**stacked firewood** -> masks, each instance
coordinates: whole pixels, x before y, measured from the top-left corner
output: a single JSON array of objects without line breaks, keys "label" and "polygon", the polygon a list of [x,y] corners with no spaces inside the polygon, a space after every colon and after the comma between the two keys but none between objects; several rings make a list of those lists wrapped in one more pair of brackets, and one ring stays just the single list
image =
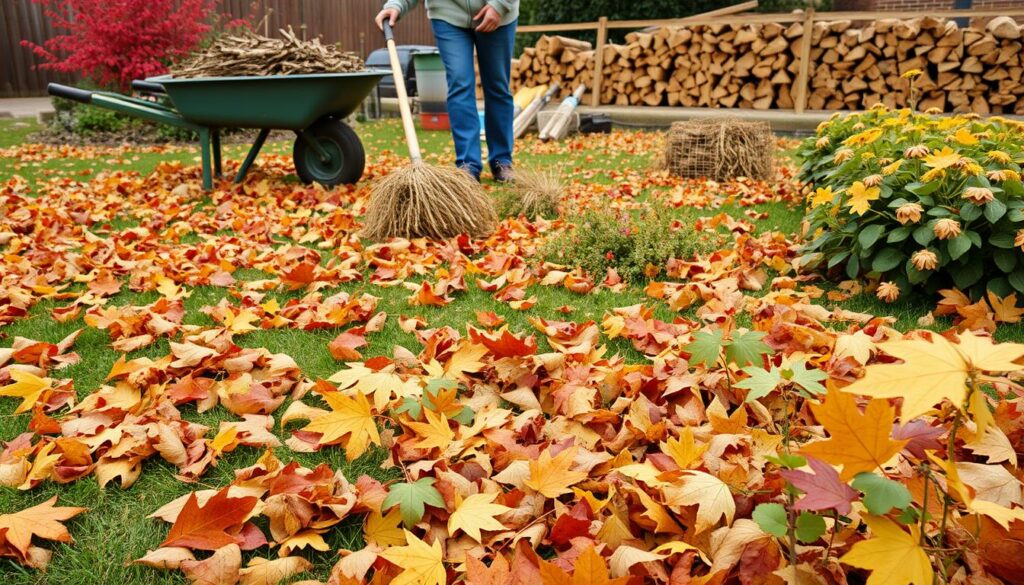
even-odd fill
[{"label": "stacked firewood", "polygon": [[359,71],[365,67],[363,61],[357,54],[343,51],[336,45],[324,45],[317,39],[306,41],[297,37],[290,26],[287,30],[280,30],[281,38],[265,37],[247,29],[237,33],[226,33],[216,38],[212,43],[171,68],[171,73],[177,78],[192,78],[228,76],[254,76],[287,75]]},{"label": "stacked firewood", "polygon": [[[1024,114],[1024,62],[1022,58],[1023,29],[1010,17],[999,17],[981,25],[962,27],[948,19],[925,17],[907,20],[886,19],[867,22],[815,22],[810,34],[806,109],[863,109],[880,102],[894,108],[916,103],[919,109],[937,108],[943,111]],[[757,109],[794,108],[805,29],[802,22],[787,24],[770,23],[676,26],[629,33],[624,44],[607,44],[601,54],[604,76],[599,102],[618,105],[735,107]],[[596,53],[589,43],[557,36],[544,36],[512,63],[512,89],[559,81],[566,95],[580,82],[591,86]],[[911,81],[903,75],[915,70],[922,72]]]}]

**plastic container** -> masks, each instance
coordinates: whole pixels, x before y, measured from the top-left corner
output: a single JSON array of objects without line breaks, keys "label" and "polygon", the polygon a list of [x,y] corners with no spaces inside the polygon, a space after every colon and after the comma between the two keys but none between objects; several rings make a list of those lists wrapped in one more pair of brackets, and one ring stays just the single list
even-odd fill
[{"label": "plastic container", "polygon": [[413,58],[416,72],[417,90],[422,112],[431,114],[442,113],[447,113],[446,101],[447,97],[447,82],[443,64],[440,54],[435,51],[416,53]]},{"label": "plastic container", "polygon": [[450,125],[448,113],[430,113],[420,112],[420,125],[423,130],[450,130]]}]

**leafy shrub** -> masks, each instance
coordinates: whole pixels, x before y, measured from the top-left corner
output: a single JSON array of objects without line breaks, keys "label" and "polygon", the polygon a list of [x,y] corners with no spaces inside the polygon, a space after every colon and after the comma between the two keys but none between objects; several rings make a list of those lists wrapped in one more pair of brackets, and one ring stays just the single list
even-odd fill
[{"label": "leafy shrub", "polygon": [[40,67],[62,72],[79,74],[104,87],[117,85],[125,89],[133,79],[143,78],[165,72],[170,59],[188,54],[212,27],[208,21],[216,4],[215,0],[33,0],[44,7],[44,12],[52,27],[60,33],[40,45],[26,41],[21,42],[45,62]]},{"label": "leafy shrub", "polygon": [[614,268],[624,280],[635,283],[646,280],[652,267],[662,272],[669,259],[689,259],[698,254],[715,250],[720,239],[713,233],[692,231],[692,223],[653,214],[641,218],[600,211],[588,211],[578,217],[570,220],[571,227],[548,242],[543,251],[545,259],[552,262],[581,268],[597,280],[602,279],[609,268]]},{"label": "leafy shrub", "polygon": [[120,132],[135,121],[131,118],[123,114],[102,108],[85,106],[73,109],[72,125],[71,130],[77,134],[86,136],[101,133],[111,133]]},{"label": "leafy shrub", "polygon": [[817,133],[802,144],[799,154],[803,161],[801,179],[812,186],[806,218],[809,230],[803,263],[829,273],[854,278],[868,274],[889,282],[904,292],[914,288],[927,291],[954,286],[978,298],[988,289],[1001,296],[1024,289],[1024,191],[1019,175],[1024,158],[1024,124],[995,116],[984,121],[973,115],[940,116],[874,107],[868,112],[835,117],[819,126]]}]

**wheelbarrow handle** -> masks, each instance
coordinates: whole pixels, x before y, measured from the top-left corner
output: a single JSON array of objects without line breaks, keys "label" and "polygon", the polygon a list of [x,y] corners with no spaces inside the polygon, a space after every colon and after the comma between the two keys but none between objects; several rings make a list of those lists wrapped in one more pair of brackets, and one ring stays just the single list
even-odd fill
[{"label": "wheelbarrow handle", "polygon": [[131,86],[135,91],[161,94],[165,94],[166,92],[163,86],[158,83],[141,80],[134,80],[131,82]]},{"label": "wheelbarrow handle", "polygon": [[50,95],[88,104],[92,102],[93,92],[55,83],[48,83],[47,90]]}]

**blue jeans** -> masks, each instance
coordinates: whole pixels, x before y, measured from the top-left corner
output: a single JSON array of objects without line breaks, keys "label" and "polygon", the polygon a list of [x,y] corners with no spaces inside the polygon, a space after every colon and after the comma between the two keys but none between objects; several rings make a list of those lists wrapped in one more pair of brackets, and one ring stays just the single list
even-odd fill
[{"label": "blue jeans", "polygon": [[441,20],[431,19],[431,25],[445,68],[448,87],[447,106],[456,155],[456,165],[468,167],[478,177],[482,169],[482,157],[480,139],[480,126],[476,100],[474,60],[474,46],[478,57],[485,104],[485,126],[490,165],[511,164],[513,145],[513,98],[510,87],[511,61],[517,22],[509,23],[489,33],[479,33],[472,29],[460,28]]}]

